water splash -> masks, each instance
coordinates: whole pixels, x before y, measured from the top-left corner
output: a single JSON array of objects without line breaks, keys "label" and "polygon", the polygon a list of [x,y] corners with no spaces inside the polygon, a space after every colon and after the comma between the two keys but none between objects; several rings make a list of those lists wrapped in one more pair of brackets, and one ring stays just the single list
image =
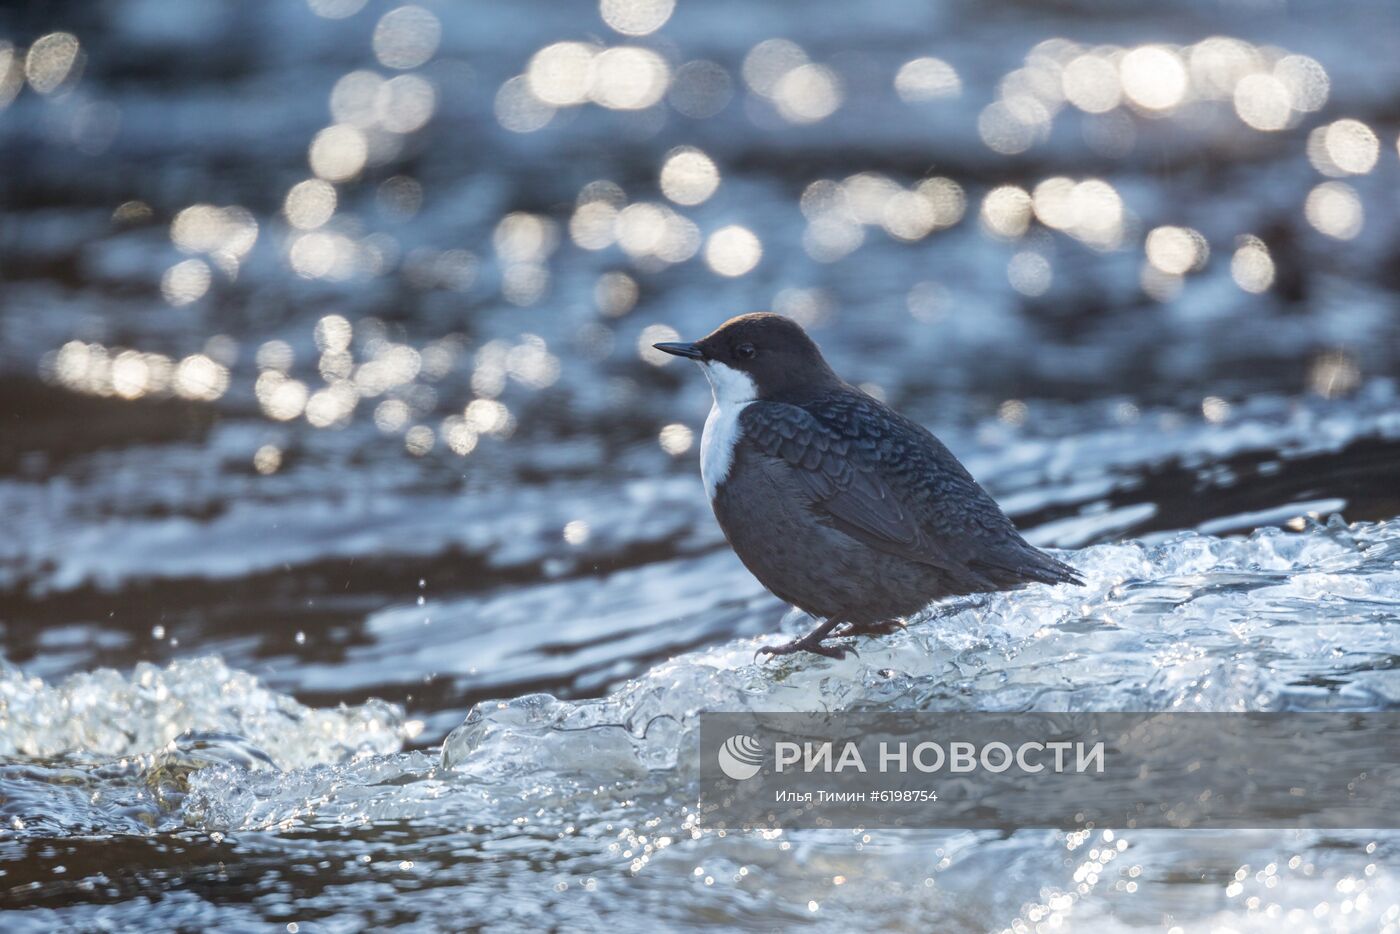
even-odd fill
[{"label": "water splash", "polygon": [[0,670],[0,755],[97,761],[154,752],[188,733],[223,733],[239,737],[258,748],[269,762],[283,769],[337,761],[356,755],[395,752],[414,731],[398,708],[374,699],[359,707],[315,710],[268,689],[250,674],[232,670],[215,657],[180,660],[164,668],[142,662],[129,676],[107,668],[72,676],[56,686],[28,677],[9,665]]},{"label": "water splash", "polygon": [[165,668],[142,663],[128,676],[107,668],[73,676],[54,686],[7,666],[0,672],[0,754],[7,758],[0,770],[0,816],[10,832],[28,837],[81,833],[139,833],[181,826],[185,819],[180,813],[193,775],[222,765],[242,775],[267,774],[398,751],[421,725],[406,721],[400,709],[376,699],[354,708],[312,709],[267,688],[250,674],[229,669],[220,659],[207,657],[178,661]]}]

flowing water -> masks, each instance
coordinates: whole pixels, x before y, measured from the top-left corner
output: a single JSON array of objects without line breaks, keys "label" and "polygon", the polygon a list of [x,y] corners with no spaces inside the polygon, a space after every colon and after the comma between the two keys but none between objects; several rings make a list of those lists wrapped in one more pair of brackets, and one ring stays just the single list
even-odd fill
[{"label": "flowing water", "polygon": [[[1390,710],[1400,704],[1400,297],[1396,151],[1400,32],[1384,4],[1152,3],[805,3],[680,2],[659,32],[646,28],[664,2],[589,4],[298,0],[115,0],[0,12],[0,74],[0,693],[0,902],[5,930],[491,928],[631,931],[698,927],[935,930],[1400,930],[1400,837],[1389,831],[718,831],[697,815],[696,715],[713,710]],[[754,582],[723,543],[698,481],[697,442],[709,391],[693,368],[644,349],[764,306],[807,324],[837,368],[935,429],[1032,538],[1083,571],[1086,587],[1041,587],[939,605],[845,659],[754,660],[755,648],[808,625]],[[686,172],[657,176],[679,145],[704,151]]]}]

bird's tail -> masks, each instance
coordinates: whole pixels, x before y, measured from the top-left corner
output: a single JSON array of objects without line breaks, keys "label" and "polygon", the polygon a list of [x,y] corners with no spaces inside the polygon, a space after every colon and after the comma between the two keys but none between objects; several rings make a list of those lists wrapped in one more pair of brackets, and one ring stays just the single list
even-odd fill
[{"label": "bird's tail", "polygon": [[1082,575],[1074,568],[1026,543],[1011,560],[991,562],[984,559],[973,563],[981,564],[985,571],[994,577],[1004,579],[1010,584],[1029,583],[1035,582],[1049,584],[1067,583],[1082,586],[1084,582]]},{"label": "bird's tail", "polygon": [[1030,575],[1034,580],[1044,583],[1069,583],[1078,586],[1084,586],[1084,580],[1081,574],[1074,568],[1043,552],[1038,552],[1039,562],[1030,569]]}]

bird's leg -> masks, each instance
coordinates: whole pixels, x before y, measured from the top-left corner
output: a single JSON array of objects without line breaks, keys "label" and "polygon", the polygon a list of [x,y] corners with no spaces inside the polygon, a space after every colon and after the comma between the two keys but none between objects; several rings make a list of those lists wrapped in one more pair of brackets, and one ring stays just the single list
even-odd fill
[{"label": "bird's leg", "polygon": [[888,635],[903,630],[907,625],[903,619],[896,618],[880,621],[872,621],[850,622],[847,629],[842,632],[842,636],[866,636],[871,637]]},{"label": "bird's leg", "polygon": [[833,614],[807,634],[795,640],[781,645],[760,647],[756,654],[769,655],[786,655],[804,651],[836,659],[844,658],[846,654],[855,652],[851,648],[842,645],[824,646],[821,643],[836,627],[847,620],[843,614]]}]

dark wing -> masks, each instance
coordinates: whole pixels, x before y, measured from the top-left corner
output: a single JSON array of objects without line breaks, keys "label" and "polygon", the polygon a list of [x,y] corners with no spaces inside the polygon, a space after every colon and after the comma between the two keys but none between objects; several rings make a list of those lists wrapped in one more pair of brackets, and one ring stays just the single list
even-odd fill
[{"label": "dark wing", "polygon": [[1076,572],[1025,542],[1002,511],[933,434],[862,393],[848,390],[802,406],[773,402],[753,402],[740,415],[743,439],[767,454],[787,462],[817,513],[838,529],[874,548],[937,568],[973,589],[998,589],[1025,582],[1079,582]]}]

